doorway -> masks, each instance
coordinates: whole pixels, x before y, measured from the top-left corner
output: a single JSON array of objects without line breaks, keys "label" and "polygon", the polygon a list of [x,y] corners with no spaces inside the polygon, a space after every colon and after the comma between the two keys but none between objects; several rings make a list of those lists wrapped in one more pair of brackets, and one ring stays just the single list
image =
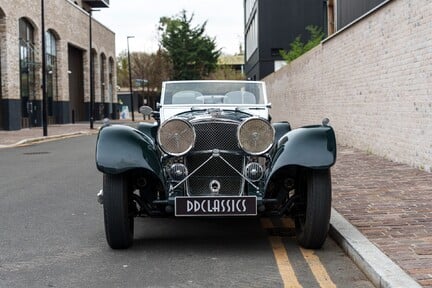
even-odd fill
[{"label": "doorway", "polygon": [[84,95],[84,86],[83,63],[83,50],[77,48],[73,46],[69,45],[68,48],[68,59],[69,81],[70,114],[70,122],[74,123],[87,120],[87,115],[85,114]]}]

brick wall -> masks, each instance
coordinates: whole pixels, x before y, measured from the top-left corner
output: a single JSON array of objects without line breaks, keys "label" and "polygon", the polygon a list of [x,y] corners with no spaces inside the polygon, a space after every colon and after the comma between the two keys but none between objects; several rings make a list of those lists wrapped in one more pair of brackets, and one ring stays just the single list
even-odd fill
[{"label": "brick wall", "polygon": [[[57,51],[58,95],[58,100],[66,101],[70,99],[68,87],[69,83],[68,66],[68,45],[72,45],[84,51],[84,82],[85,101],[90,101],[88,77],[89,69],[88,63],[89,35],[89,18],[87,13],[72,1],[68,0],[45,1],[45,29],[53,31],[58,37]],[[41,46],[40,15],[40,1],[16,0],[0,2],[0,43],[2,83],[2,99],[20,99],[18,23],[20,18],[25,17],[35,27],[35,45],[39,50]],[[109,58],[115,61],[115,33],[93,18],[92,26],[93,46],[97,54],[97,60],[102,52],[109,62]],[[101,89],[108,89],[101,87],[100,80],[98,62],[95,62],[95,100],[100,101]],[[36,61],[41,62],[41,55],[40,51],[35,55]],[[107,64],[104,78],[108,80],[109,67]],[[36,99],[41,99],[41,90],[37,89]],[[41,77],[41,71],[36,75],[39,82]],[[115,69],[113,83],[116,85]],[[80,5],[83,1],[75,1]]]},{"label": "brick wall", "polygon": [[337,134],[337,139],[340,144],[352,146],[387,158],[397,162],[405,163],[432,172],[432,5],[432,0],[393,0],[373,13],[336,34],[311,51],[264,79],[267,84],[270,100],[273,104],[272,115],[274,120],[289,120],[294,127],[315,123],[320,123],[322,118],[328,117]]}]

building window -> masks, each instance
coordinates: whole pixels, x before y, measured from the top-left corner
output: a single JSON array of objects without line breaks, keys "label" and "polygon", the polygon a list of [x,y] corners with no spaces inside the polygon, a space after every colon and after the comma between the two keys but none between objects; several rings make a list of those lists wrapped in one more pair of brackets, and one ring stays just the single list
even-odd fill
[{"label": "building window", "polygon": [[20,93],[22,104],[22,118],[31,117],[33,113],[33,102],[31,102],[35,100],[35,73],[36,67],[35,58],[35,54],[34,47],[35,49],[34,36],[34,28],[26,19],[22,18],[19,21],[19,58],[20,70]]},{"label": "building window", "polygon": [[58,88],[57,81],[58,77],[57,70],[57,40],[55,36],[52,32],[48,31],[45,35],[46,41],[46,74],[46,86],[48,105],[48,115],[53,117],[53,104],[54,98],[57,102],[58,98]]},{"label": "building window", "polygon": [[335,7],[335,0],[329,0],[327,3],[327,22],[328,32],[327,30],[328,36],[329,36],[335,33],[337,24],[336,26]]},{"label": "building window", "polygon": [[108,102],[110,103],[109,108],[109,113],[110,117],[113,117],[112,112],[113,114],[113,108],[112,104],[114,100],[114,88],[113,84],[114,70],[114,62],[113,58],[110,57],[109,60],[109,72],[108,79],[109,77],[108,96],[109,97]]},{"label": "building window", "polygon": [[247,23],[252,15],[252,12],[255,5],[257,1],[258,0],[245,0],[245,5],[244,3],[245,9],[246,23]]},{"label": "building window", "polygon": [[106,64],[106,56],[102,53],[100,57],[100,78],[101,96],[101,103],[105,103],[105,82]]},{"label": "building window", "polygon": [[255,14],[252,19],[246,33],[246,59],[249,59],[253,53],[258,47],[258,20],[255,12]]},{"label": "building window", "polygon": [[[3,42],[4,40],[6,29],[6,25],[5,16],[1,8],[0,9],[0,37],[1,41],[0,39],[0,100],[2,99],[2,86],[3,88],[2,81],[2,76],[1,63],[3,60],[3,51],[5,51],[5,42]],[[2,127],[2,121],[1,112],[2,114],[1,107],[1,102],[0,104],[0,130]]]}]

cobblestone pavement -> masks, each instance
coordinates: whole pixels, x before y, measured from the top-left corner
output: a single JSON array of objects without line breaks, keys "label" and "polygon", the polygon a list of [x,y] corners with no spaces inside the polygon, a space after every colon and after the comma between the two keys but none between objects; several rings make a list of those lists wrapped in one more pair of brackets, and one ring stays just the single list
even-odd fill
[{"label": "cobblestone pavement", "polygon": [[[373,243],[411,276],[423,286],[432,288],[432,173],[424,172],[406,165],[392,162],[380,157],[347,147],[339,147],[337,163],[332,169],[333,185],[333,207]],[[7,147],[25,139],[43,137],[42,128],[23,129],[18,131],[0,131],[0,147]],[[75,135],[96,133],[97,129],[90,130],[88,122],[83,124],[53,125],[48,127],[49,138],[64,134]],[[95,128],[99,128],[100,124],[95,123]]]},{"label": "cobblestone pavement", "polygon": [[375,155],[371,155],[352,148],[339,147],[337,162],[332,171],[333,183],[333,207],[373,243],[397,264],[424,287],[432,287],[432,174],[411,167],[407,165],[391,162]]}]

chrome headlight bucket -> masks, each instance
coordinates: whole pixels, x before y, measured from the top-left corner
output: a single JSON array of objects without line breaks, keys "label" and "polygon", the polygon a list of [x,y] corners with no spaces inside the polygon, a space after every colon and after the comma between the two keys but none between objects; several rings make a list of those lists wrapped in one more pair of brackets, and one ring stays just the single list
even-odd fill
[{"label": "chrome headlight bucket", "polygon": [[274,141],[275,133],[274,129],[270,123],[266,120],[262,118],[256,117],[251,117],[243,122],[239,127],[237,133],[239,144],[242,149],[247,153],[253,155],[260,155],[265,153],[269,151],[273,145]]},{"label": "chrome headlight bucket", "polygon": [[194,146],[196,137],[195,131],[192,125],[188,122],[182,119],[174,118],[167,121],[163,123],[159,129],[157,137],[160,146],[163,151],[172,156],[181,156],[185,154],[191,150]]}]

